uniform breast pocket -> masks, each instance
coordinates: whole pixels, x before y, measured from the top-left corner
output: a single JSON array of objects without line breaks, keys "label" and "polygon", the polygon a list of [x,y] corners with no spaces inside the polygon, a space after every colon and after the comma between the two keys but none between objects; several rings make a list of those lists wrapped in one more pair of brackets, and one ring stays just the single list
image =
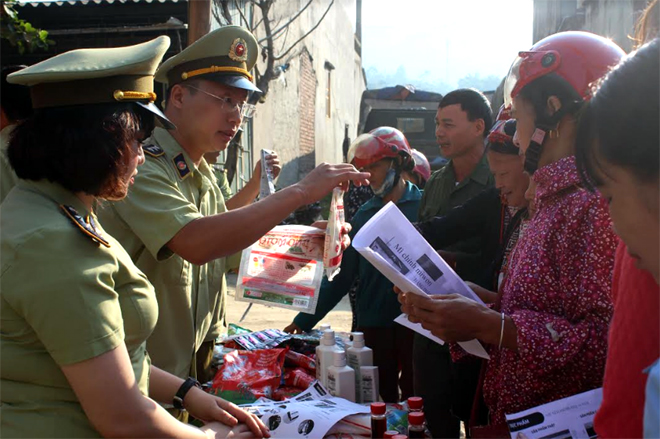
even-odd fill
[{"label": "uniform breast pocket", "polygon": [[222,286],[222,282],[224,279],[224,259],[219,259],[211,262],[207,264],[205,272],[200,273],[202,278],[200,281],[206,283],[207,287],[211,294],[211,296],[215,296],[215,292],[216,293],[221,290]]},{"label": "uniform breast pocket", "polygon": [[178,272],[178,279],[175,279],[179,285],[187,285],[191,282],[192,278],[192,274],[193,266],[190,262],[187,261],[182,258],[177,257],[178,261],[178,266],[179,264],[178,270],[172,270],[173,274]]}]

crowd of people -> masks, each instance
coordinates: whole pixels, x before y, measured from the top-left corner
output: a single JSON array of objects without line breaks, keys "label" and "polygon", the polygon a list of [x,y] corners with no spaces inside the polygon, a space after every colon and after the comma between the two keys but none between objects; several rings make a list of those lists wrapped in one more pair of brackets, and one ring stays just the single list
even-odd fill
[{"label": "crowd of people", "polygon": [[[586,32],[563,32],[546,37],[514,60],[504,84],[504,104],[495,115],[483,93],[472,89],[453,90],[440,100],[436,115],[436,139],[447,164],[433,173],[425,156],[411,147],[402,131],[383,126],[357,137],[348,148],[346,164],[321,164],[300,181],[258,202],[261,162],[245,187],[234,195],[211,165],[256,110],[247,97],[259,91],[251,75],[259,53],[256,37],[238,25],[215,30],[161,64],[170,40],[164,36],[132,47],[72,50],[37,64],[3,68],[0,191],[1,298],[0,315],[0,431],[4,437],[270,437],[268,429],[258,417],[199,388],[212,378],[211,358],[215,343],[225,327],[226,271],[233,267],[235,256],[300,207],[318,201],[339,185],[347,191],[347,242],[389,201],[395,205],[486,305],[448,291],[426,297],[399,290],[352,247],[345,248],[339,273],[332,282],[323,281],[315,314],[298,314],[285,332],[311,331],[345,295],[351,296],[355,330],[362,331],[379,370],[380,398],[387,403],[421,395],[431,437],[460,438],[461,421],[468,437],[509,438],[505,415],[600,387],[604,398],[594,422],[599,438],[660,437],[660,45],[654,20],[658,1],[652,3],[639,30],[639,47],[628,55],[609,39]],[[401,312],[447,343],[442,345],[393,322]],[[477,338],[488,347],[489,361],[469,356],[456,343]],[[276,178],[281,169],[277,153],[265,157]],[[165,85],[165,96],[154,94],[154,80]],[[189,423],[190,417],[202,422],[201,428]]]}]

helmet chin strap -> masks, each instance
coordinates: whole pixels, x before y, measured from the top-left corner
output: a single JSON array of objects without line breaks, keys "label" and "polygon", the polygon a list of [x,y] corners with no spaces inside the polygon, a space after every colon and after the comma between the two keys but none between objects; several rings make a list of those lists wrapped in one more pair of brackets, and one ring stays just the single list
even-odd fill
[{"label": "helmet chin strap", "polygon": [[548,132],[537,127],[533,134],[528,148],[525,153],[524,169],[530,176],[533,175],[538,168],[538,165],[543,148],[543,144]]},{"label": "helmet chin strap", "polygon": [[549,134],[557,134],[559,125],[563,116],[567,111],[566,107],[562,107],[553,115],[553,119],[557,121],[554,126],[549,123],[537,124],[531,139],[530,144],[525,154],[524,169],[531,177],[537,169],[541,154],[543,150],[543,145]]}]

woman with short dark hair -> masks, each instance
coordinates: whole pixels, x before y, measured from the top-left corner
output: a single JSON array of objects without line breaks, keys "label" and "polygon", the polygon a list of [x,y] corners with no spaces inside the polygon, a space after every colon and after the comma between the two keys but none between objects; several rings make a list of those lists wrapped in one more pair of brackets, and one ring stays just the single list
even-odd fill
[{"label": "woman with short dark hair", "polygon": [[[156,115],[164,125],[172,125],[154,105],[153,75],[170,42],[166,36],[149,42],[125,48],[73,50],[10,75],[8,81],[29,86],[35,113],[14,130],[8,150],[9,160],[20,180],[1,205],[0,228],[2,263],[0,297],[1,394],[0,425],[4,437],[215,437],[269,436],[266,428],[258,419],[235,406],[193,386],[194,380],[183,380],[151,366],[145,343],[159,319],[154,288],[119,243],[101,228],[94,211],[98,201],[119,200],[125,197],[139,165],[145,162],[141,142],[152,133]],[[207,425],[199,429],[180,423],[155,402],[179,404]]]},{"label": "woman with short dark hair", "polygon": [[124,198],[127,194],[130,181],[126,177],[132,156],[136,155],[139,145],[154,128],[154,118],[152,113],[131,103],[45,108],[40,110],[14,130],[8,153],[10,164],[20,179],[37,181],[43,179],[59,184],[67,190],[75,193],[82,192],[99,199],[116,200]]}]

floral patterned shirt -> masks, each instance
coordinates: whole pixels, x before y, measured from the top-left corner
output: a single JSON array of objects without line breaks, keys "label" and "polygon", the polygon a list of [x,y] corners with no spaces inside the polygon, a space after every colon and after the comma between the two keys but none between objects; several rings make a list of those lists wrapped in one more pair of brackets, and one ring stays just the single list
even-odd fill
[{"label": "floral patterned shirt", "polygon": [[608,325],[612,316],[611,285],[614,256],[618,241],[613,231],[606,204],[602,198],[581,188],[573,157],[569,157],[539,169],[533,177],[537,184],[536,201],[538,210],[512,254],[508,274],[502,285],[501,310],[513,319],[517,328],[518,351],[493,348],[486,372],[483,391],[485,402],[490,409],[491,423],[503,423],[506,415],[602,386],[607,346]]}]

